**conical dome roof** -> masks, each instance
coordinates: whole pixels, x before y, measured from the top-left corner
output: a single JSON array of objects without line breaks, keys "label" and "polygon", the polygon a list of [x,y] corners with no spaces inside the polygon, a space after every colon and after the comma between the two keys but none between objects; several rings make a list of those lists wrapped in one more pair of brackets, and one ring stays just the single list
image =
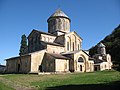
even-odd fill
[{"label": "conical dome roof", "polygon": [[104,47],[106,46],[102,43],[100,43],[99,42],[98,47]]},{"label": "conical dome roof", "polygon": [[48,19],[49,20],[51,18],[58,17],[62,17],[66,18],[70,20],[70,19],[62,10],[58,9],[57,8],[56,12],[51,15]]}]

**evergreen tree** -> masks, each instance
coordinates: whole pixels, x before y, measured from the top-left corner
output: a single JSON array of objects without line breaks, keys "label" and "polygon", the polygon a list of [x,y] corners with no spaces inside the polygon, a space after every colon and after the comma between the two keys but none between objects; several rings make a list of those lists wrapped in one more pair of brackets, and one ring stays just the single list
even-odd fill
[{"label": "evergreen tree", "polygon": [[23,36],[22,34],[21,41],[20,51],[19,55],[23,55],[27,53],[27,39],[25,33]]}]

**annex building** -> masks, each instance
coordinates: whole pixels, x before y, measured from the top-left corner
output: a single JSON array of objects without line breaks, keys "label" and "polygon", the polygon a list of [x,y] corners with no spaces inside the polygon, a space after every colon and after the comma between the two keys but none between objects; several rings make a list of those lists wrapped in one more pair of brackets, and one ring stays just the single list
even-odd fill
[{"label": "annex building", "polygon": [[112,66],[110,54],[109,56],[108,53],[106,57],[106,53],[102,53],[104,52],[103,47],[105,50],[105,47],[101,45],[99,47],[99,54],[98,54],[94,56],[96,58],[90,58],[89,54],[86,51],[82,50],[82,41],[83,39],[74,31],[70,32],[70,26],[71,20],[64,12],[59,9],[49,17],[47,21],[48,23],[48,32],[44,32],[39,30],[32,30],[28,37],[28,53],[24,55],[10,58],[8,59],[6,59],[6,72],[11,73],[30,73],[49,72],[92,72],[96,69],[97,70],[99,70],[111,69],[111,64]]}]

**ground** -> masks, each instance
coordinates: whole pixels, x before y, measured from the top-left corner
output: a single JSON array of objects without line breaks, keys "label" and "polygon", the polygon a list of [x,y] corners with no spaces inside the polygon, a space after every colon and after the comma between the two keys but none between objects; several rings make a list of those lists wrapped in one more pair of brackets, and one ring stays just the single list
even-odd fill
[{"label": "ground", "polygon": [[98,89],[107,90],[119,90],[120,88],[120,72],[111,70],[113,71],[106,71],[87,73],[73,73],[61,74],[45,75],[41,75],[23,74],[8,74],[0,75],[0,90],[89,90],[93,89],[94,90]]}]

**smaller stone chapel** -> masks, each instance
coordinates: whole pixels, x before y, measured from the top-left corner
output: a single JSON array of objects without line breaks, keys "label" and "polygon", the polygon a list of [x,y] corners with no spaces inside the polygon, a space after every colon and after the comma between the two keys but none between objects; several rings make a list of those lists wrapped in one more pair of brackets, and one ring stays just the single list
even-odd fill
[{"label": "smaller stone chapel", "polygon": [[101,50],[104,51],[105,47],[102,43],[102,46],[101,43],[98,52],[100,53],[96,55],[92,58],[90,58],[89,53],[85,52],[87,51],[82,50],[82,43],[83,39],[74,31],[70,32],[70,27],[71,19],[61,10],[59,9],[49,17],[47,21],[48,23],[48,32],[44,32],[39,30],[32,30],[28,37],[28,53],[21,56],[11,57],[13,58],[6,59],[6,72],[9,73],[26,73],[53,72],[92,72],[95,70],[100,70],[111,69],[112,64],[110,55],[105,53],[102,53]]}]

